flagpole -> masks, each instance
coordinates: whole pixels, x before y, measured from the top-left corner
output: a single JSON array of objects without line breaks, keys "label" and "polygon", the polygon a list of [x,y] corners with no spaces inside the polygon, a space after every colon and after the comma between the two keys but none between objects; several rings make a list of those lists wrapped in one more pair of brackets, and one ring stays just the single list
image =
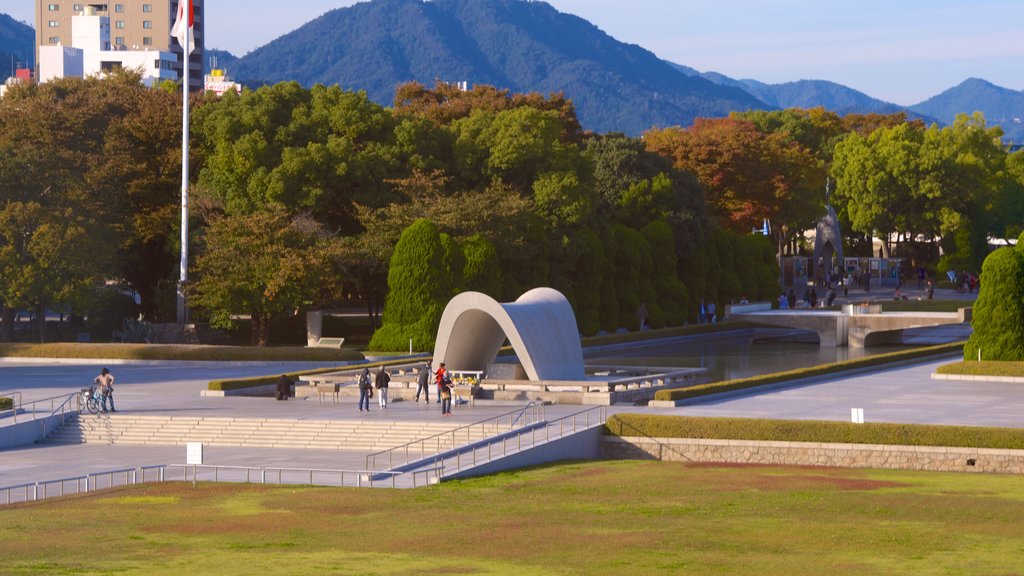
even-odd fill
[{"label": "flagpole", "polygon": [[[185,289],[188,278],[188,193],[189,171],[189,84],[190,68],[189,63],[190,49],[189,35],[187,31],[183,36],[184,40],[183,47],[182,87],[183,97],[183,120],[181,205],[180,272],[177,293],[177,322],[181,324],[187,323],[188,319],[187,306],[185,295]],[[186,27],[190,23],[186,14]]]}]

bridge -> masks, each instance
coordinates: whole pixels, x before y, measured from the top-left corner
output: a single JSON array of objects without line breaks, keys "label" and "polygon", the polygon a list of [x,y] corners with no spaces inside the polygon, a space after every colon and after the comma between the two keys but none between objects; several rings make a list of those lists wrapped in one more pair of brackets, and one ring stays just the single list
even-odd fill
[{"label": "bridge", "polygon": [[971,308],[961,308],[956,312],[882,312],[882,305],[846,305],[841,311],[808,309],[786,310],[772,310],[770,302],[727,307],[726,318],[755,323],[817,332],[821,346],[846,346],[858,348],[869,346],[901,343],[902,334],[905,329],[964,323],[971,321]]}]

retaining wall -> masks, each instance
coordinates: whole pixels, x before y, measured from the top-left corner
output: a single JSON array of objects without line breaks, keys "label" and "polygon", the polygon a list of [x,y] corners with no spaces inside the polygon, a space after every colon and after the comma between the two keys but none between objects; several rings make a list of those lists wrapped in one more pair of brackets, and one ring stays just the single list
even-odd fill
[{"label": "retaining wall", "polygon": [[799,442],[769,442],[765,441],[622,437],[604,436],[601,441],[601,456],[606,459],[654,459],[666,461],[688,461],[704,463],[730,463],[916,470],[1024,474],[1024,450],[945,447],[815,443]]}]

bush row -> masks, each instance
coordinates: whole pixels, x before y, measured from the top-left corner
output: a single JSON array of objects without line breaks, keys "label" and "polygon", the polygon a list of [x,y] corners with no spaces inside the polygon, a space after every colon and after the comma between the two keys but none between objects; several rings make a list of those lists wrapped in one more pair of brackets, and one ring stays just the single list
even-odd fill
[{"label": "bush row", "polygon": [[[282,373],[278,372],[270,375],[245,378],[214,380],[208,383],[208,389],[214,391],[226,391],[237,390],[261,386],[275,384]],[[299,376],[304,376],[349,370],[368,366],[373,371],[380,366],[389,366],[409,363],[414,361],[407,358],[400,359],[355,366],[338,366],[283,373],[294,382],[298,381]]]},{"label": "bush row", "polygon": [[831,374],[848,370],[877,366],[900,361],[956,352],[962,349],[964,342],[959,342],[876,355],[810,367],[745,378],[729,380],[681,388],[660,390],[655,395],[655,399],[661,401],[675,401],[731,391],[743,390],[776,383]]},{"label": "bush row", "polygon": [[67,343],[34,344],[22,343],[0,343],[0,357],[135,360],[231,361],[351,361],[363,359],[362,353],[352,350],[295,347],[263,348],[233,346],[125,344],[89,344]]},{"label": "bush row", "polygon": [[616,414],[608,419],[605,434],[622,437],[683,438],[864,444],[957,447],[1005,449],[1024,449],[1024,429],[910,424],[872,423],[857,424],[833,421],[779,420],[725,418],[709,418],[631,414]]},{"label": "bush row", "polygon": [[13,399],[8,397],[0,397],[0,410],[7,410],[13,408]]},{"label": "bush row", "polygon": [[965,362],[959,362],[943,365],[937,368],[936,372],[942,374],[951,374],[985,376],[1024,377],[1024,362],[1008,361],[967,361]]}]

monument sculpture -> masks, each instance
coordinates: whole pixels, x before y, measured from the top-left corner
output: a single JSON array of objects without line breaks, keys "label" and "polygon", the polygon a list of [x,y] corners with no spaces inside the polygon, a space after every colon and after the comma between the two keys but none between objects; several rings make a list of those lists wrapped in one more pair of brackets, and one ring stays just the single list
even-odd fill
[{"label": "monument sculpture", "polygon": [[542,287],[530,290],[511,303],[500,303],[485,294],[477,292],[465,292],[457,295],[448,303],[441,317],[433,358],[434,365],[444,362],[449,366],[468,371],[485,371],[488,365],[494,362],[506,339],[510,342],[528,378],[533,381],[585,381],[585,373],[577,323],[571,306],[565,296],[555,289]]}]

